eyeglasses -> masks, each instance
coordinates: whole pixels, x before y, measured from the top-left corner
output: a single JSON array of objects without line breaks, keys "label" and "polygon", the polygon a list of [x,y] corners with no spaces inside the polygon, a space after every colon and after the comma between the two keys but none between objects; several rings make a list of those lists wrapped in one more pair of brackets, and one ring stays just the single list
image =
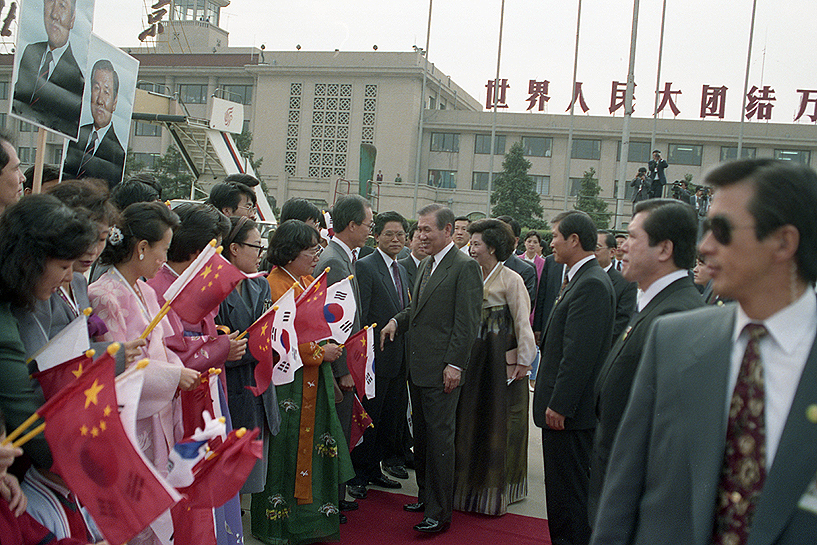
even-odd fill
[{"label": "eyeglasses", "polygon": [[258,249],[258,254],[259,258],[263,254],[266,249],[266,248],[260,245],[253,244],[244,242],[245,243],[238,243],[244,246],[247,246]]},{"label": "eyeglasses", "polygon": [[711,232],[717,242],[725,246],[730,244],[732,239],[732,231],[742,229],[753,229],[757,226],[752,225],[742,226],[733,226],[727,217],[717,215],[706,219],[703,225],[704,232]]},{"label": "eyeglasses", "polygon": [[303,250],[302,253],[304,253],[315,259],[319,258],[322,253],[324,249],[322,246],[318,245],[317,247],[309,249]]},{"label": "eyeglasses", "polygon": [[361,222],[360,225],[367,227],[370,232],[371,232],[373,228],[373,224],[371,223],[369,223]]},{"label": "eyeglasses", "polygon": [[400,239],[402,239],[406,237],[406,233],[403,231],[385,231],[381,233],[381,236],[383,236],[390,240],[396,237]]},{"label": "eyeglasses", "polygon": [[238,208],[247,210],[248,211],[253,211],[257,209],[257,207],[251,203],[247,203],[245,204],[238,207]]}]

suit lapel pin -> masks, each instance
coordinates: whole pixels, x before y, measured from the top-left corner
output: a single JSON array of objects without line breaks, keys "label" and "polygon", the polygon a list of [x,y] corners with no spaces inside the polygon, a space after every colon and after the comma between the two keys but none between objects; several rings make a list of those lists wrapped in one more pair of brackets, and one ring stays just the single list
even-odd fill
[{"label": "suit lapel pin", "polygon": [[629,333],[632,329],[633,327],[632,325],[628,325],[625,331],[622,336],[622,341],[626,340],[627,337]]},{"label": "suit lapel pin", "polygon": [[807,407],[806,412],[806,416],[809,421],[814,424],[817,424],[817,404],[812,404]]}]

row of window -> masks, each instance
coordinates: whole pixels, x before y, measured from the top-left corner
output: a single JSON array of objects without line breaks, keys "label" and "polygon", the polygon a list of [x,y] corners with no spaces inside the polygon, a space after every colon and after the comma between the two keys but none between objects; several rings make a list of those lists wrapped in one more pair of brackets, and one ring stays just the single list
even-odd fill
[{"label": "row of window", "polygon": [[[207,97],[208,84],[179,84],[177,90],[181,101],[186,104],[207,104]],[[252,85],[235,85],[229,84],[220,86],[220,94],[222,98],[246,105],[251,104],[252,98]]]},{"label": "row of window", "polygon": [[[703,145],[690,144],[669,144],[666,157],[669,164],[700,166],[702,162]],[[573,139],[571,158],[576,159],[601,160],[601,139]],[[551,157],[552,149],[552,137],[523,137],[521,140],[525,156],[536,157]],[[459,153],[459,135],[456,133],[432,133],[430,151]],[[628,152],[628,162],[646,163],[652,159],[652,150],[649,142],[630,142]],[[790,160],[807,164],[810,160],[810,152],[806,150],[775,150],[774,157],[781,160]],[[491,154],[491,135],[476,134],[475,139],[474,154]],[[722,146],[720,152],[720,162],[735,159],[737,155],[737,146]],[[506,154],[506,135],[496,135],[494,142],[494,155],[502,155]],[[756,148],[743,147],[740,155],[744,158],[755,158]],[[618,142],[617,161],[621,161],[621,142]]]}]

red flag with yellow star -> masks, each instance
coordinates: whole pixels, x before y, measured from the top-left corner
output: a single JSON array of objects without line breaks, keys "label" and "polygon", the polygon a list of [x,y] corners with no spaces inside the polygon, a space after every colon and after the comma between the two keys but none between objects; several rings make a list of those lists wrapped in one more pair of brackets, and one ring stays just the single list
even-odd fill
[{"label": "red flag with yellow star", "polygon": [[375,397],[374,350],[374,327],[367,326],[347,339],[345,345],[347,353],[347,364],[358,392],[364,393],[368,399]]},{"label": "red flag with yellow star", "polygon": [[66,386],[44,404],[37,413],[46,420],[45,437],[49,444],[54,460],[53,470],[59,474],[88,510],[108,543],[126,543],[182,497],[155,472],[126,435],[119,416],[114,373],[114,359],[106,353],[94,363],[86,367],[78,378]]},{"label": "red flag with yellow star", "polygon": [[273,372],[273,353],[271,339],[275,310],[274,305],[258,318],[246,331],[248,340],[247,347],[250,352],[258,361],[255,368],[254,375],[256,387],[246,386],[256,396],[260,396],[268,387],[271,381]]},{"label": "red flag with yellow star", "polygon": [[93,351],[87,351],[86,353],[49,369],[45,371],[35,373],[31,376],[37,380],[42,387],[45,399],[48,400],[56,394],[65,386],[73,381],[82,374],[84,369],[88,367],[92,362]]},{"label": "red flag with yellow star", "polygon": [[[215,249],[208,245],[197,258],[164,293],[165,300],[170,302],[170,306],[179,316],[183,321],[194,324],[198,323],[214,310],[235,288],[239,281],[249,277],[228,261]],[[203,255],[207,259],[201,259]]]},{"label": "red flag with yellow star", "polygon": [[329,338],[333,333],[327,322],[324,310],[327,294],[327,271],[325,270],[315,280],[296,300],[296,312],[294,325],[297,332],[298,343],[302,344]]}]

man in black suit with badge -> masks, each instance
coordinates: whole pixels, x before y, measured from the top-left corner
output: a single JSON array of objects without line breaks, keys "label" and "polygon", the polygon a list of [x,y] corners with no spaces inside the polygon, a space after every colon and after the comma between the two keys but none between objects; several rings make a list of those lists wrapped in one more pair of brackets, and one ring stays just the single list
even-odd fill
[{"label": "man in black suit with badge", "polygon": [[[356,447],[351,454],[356,474],[355,478],[349,481],[349,486],[366,486],[370,484],[387,488],[401,488],[400,483],[383,475],[380,464],[387,455],[401,454],[402,447],[399,443],[399,437],[406,418],[408,395],[404,357],[404,338],[400,336],[380,350],[376,347],[374,365],[376,394],[374,398],[361,400],[374,424],[365,431],[362,444]],[[374,252],[356,262],[356,275],[360,299],[361,324],[365,326],[375,324],[374,336],[378,338],[383,326],[409,303],[409,284],[405,269],[395,258],[405,244],[407,221],[397,212],[378,213],[374,226],[374,235],[378,245]]]},{"label": "man in black suit with badge", "polygon": [[[595,434],[591,470],[589,514],[591,525],[595,515],[614,439],[629,396],[633,380],[650,327],[658,316],[699,307],[705,305],[687,272],[695,257],[696,232],[697,226],[694,212],[690,207],[671,199],[653,199],[637,203],[634,215],[628,227],[629,236],[623,244],[623,281],[635,287],[636,283],[643,293],[638,305],[636,314],[626,327],[626,334],[617,337],[595,383],[595,406],[598,422]],[[602,231],[598,241],[602,245]]]},{"label": "man in black suit with badge", "polygon": [[594,252],[597,241],[597,229],[591,218],[584,212],[573,210],[559,214],[552,221],[553,240],[551,244],[556,262],[568,266],[567,277],[542,334],[541,360],[534,393],[533,414],[535,424],[542,429],[543,454],[548,522],[551,541],[554,545],[585,545],[590,539],[590,529],[587,514],[587,497],[593,436],[596,420],[593,408],[593,385],[610,347],[615,314],[615,297],[610,279],[597,262]]},{"label": "man in black suit with badge", "polygon": [[106,59],[100,59],[93,65],[90,104],[93,123],[81,126],[78,143],[69,142],[64,169],[64,173],[77,178],[98,178],[106,180],[111,189],[122,180],[125,158],[125,152],[115,133],[112,121],[117,102],[119,86],[119,77],[111,62]]},{"label": "man in black suit with badge", "polygon": [[598,241],[595,253],[599,265],[607,272],[611,279],[616,297],[616,315],[612,338],[614,343],[627,326],[635,309],[637,289],[635,283],[625,280],[620,272],[613,267],[612,260],[616,247],[616,240],[613,234],[607,231],[598,230]]},{"label": "man in black suit with badge", "polygon": [[74,25],[76,14],[76,0],[44,0],[44,23],[48,41],[29,44],[22,53],[13,99],[12,112],[72,138],[77,137],[84,86],[84,76],[73,54],[69,40],[70,32]]}]

